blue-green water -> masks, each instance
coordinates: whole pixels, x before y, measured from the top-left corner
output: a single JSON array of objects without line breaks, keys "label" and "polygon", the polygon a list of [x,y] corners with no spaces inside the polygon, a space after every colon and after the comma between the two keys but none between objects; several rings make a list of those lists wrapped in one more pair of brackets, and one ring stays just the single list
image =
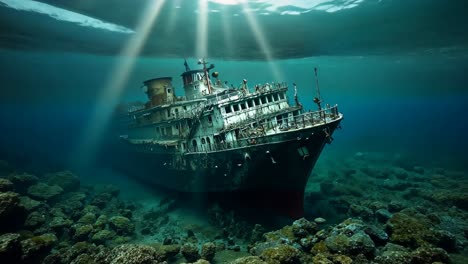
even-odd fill
[{"label": "blue-green water", "polygon": [[[314,109],[312,99],[316,91],[313,67],[319,67],[319,80],[324,100],[331,104],[337,103],[344,114],[343,129],[337,132],[335,143],[325,150],[325,156],[329,149],[350,153],[369,150],[406,153],[427,163],[437,164],[446,163],[461,169],[466,162],[465,150],[468,145],[466,138],[468,121],[464,116],[467,98],[465,70],[468,62],[463,58],[450,58],[443,54],[412,56],[393,55],[379,56],[326,56],[274,61],[288,83],[297,83],[300,99],[307,109]],[[5,51],[0,52],[4,66],[1,113],[3,123],[2,150],[7,155],[21,156],[27,160],[33,157],[59,163],[64,168],[73,157],[73,153],[82,138],[83,131],[93,114],[100,93],[111,74],[112,69],[119,60],[113,57],[84,54]],[[173,76],[177,94],[183,94],[181,79],[177,78],[183,70],[183,59],[139,58],[136,62],[122,96],[121,101],[145,101],[145,96],[139,88],[143,80],[159,76]],[[251,83],[263,83],[275,80],[268,63],[260,61],[227,61],[215,58],[211,60],[223,78],[236,86],[246,77]]]}]

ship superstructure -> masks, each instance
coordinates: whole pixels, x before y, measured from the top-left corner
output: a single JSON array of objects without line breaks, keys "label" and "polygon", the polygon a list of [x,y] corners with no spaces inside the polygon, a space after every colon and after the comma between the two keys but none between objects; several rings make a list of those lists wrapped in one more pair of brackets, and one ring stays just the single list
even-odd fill
[{"label": "ship superstructure", "polygon": [[119,137],[125,142],[124,146],[133,165],[129,170],[138,175],[145,173],[146,180],[176,191],[191,192],[240,192],[244,196],[256,200],[263,200],[293,215],[301,215],[304,189],[311,171],[325,144],[332,141],[332,134],[343,118],[336,105],[331,107],[327,105],[322,110],[320,97],[314,99],[319,107],[318,111],[304,111],[302,104],[297,100],[297,91],[295,86],[294,104],[289,104],[287,93],[289,86],[285,83],[270,83],[249,87],[247,80],[243,80],[240,86],[235,88],[220,80],[218,72],[209,72],[215,68],[201,59],[202,69],[190,70],[185,61],[185,71],[181,74],[185,96],[176,96],[171,77],[166,77],[151,79],[144,82],[144,90],[149,100],[144,106],[133,107],[120,118],[125,132]]}]

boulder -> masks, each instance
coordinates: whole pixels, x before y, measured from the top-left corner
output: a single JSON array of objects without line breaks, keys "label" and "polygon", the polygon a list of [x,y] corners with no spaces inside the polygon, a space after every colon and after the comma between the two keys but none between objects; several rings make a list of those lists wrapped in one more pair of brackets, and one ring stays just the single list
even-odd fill
[{"label": "boulder", "polygon": [[185,243],[181,248],[181,252],[185,259],[189,262],[193,262],[197,261],[200,257],[199,252],[198,254],[198,249],[196,245],[191,243]]},{"label": "boulder", "polygon": [[20,204],[19,194],[12,192],[0,192],[0,231],[5,231],[12,230],[16,226],[24,224],[25,214],[25,209]]},{"label": "boulder", "polygon": [[134,226],[128,218],[121,216],[113,216],[115,217],[111,217],[109,220],[110,227],[114,230],[119,234],[132,234],[134,231]]},{"label": "boulder", "polygon": [[16,190],[22,194],[26,192],[27,188],[37,183],[39,179],[35,175],[23,173],[24,174],[16,174],[9,177],[10,181],[14,184],[15,190]]},{"label": "boulder", "polygon": [[21,255],[21,246],[19,238],[20,238],[20,235],[15,233],[5,233],[7,234],[0,235],[0,263],[18,263],[20,259]]},{"label": "boulder", "polygon": [[46,234],[37,236],[21,241],[22,255],[22,260],[27,263],[33,262],[34,263],[40,263],[39,259],[40,260],[48,254],[54,245],[57,241],[57,237],[53,234]]},{"label": "boulder", "polygon": [[11,191],[14,189],[13,183],[9,180],[8,179],[0,178],[0,192],[4,192]]},{"label": "boulder", "polygon": [[211,242],[207,242],[202,245],[201,252],[201,258],[206,260],[210,261],[214,258],[216,251],[216,246],[215,244]]},{"label": "boulder", "polygon": [[121,245],[114,248],[108,255],[106,259],[106,263],[113,264],[155,264],[160,263],[164,261],[154,248],[150,246],[144,245],[124,244],[126,245]]},{"label": "boulder", "polygon": [[28,195],[33,198],[40,200],[50,200],[57,197],[59,195],[64,191],[62,188],[56,185],[50,185],[42,183],[38,183],[28,188]]},{"label": "boulder", "polygon": [[268,263],[292,264],[296,263],[300,263],[300,251],[297,249],[289,245],[281,245],[277,247],[269,248],[265,249],[260,256],[261,259]]},{"label": "boulder", "polygon": [[54,173],[48,174],[47,173],[46,177],[48,180],[48,185],[56,185],[62,188],[63,190],[68,191],[73,191],[79,189],[80,185],[80,182],[78,177],[71,172],[69,171],[62,171]]}]

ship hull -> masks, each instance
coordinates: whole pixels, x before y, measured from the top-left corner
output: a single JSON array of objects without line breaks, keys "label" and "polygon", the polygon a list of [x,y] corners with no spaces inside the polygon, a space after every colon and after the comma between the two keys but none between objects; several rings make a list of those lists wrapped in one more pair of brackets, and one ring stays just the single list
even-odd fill
[{"label": "ship hull", "polygon": [[332,140],[331,136],[341,120],[337,120],[332,122],[311,128],[294,130],[281,133],[272,138],[266,138],[263,143],[257,143],[241,148],[229,149],[218,151],[190,153],[183,155],[184,166],[175,165],[174,154],[143,152],[135,151],[133,144],[123,143],[118,146],[118,151],[113,151],[112,167],[119,169],[129,176],[147,184],[153,184],[171,191],[190,193],[204,193],[212,197],[216,197],[230,203],[234,201],[247,206],[273,210],[294,217],[302,216],[304,191],[310,174],[324,146]]}]

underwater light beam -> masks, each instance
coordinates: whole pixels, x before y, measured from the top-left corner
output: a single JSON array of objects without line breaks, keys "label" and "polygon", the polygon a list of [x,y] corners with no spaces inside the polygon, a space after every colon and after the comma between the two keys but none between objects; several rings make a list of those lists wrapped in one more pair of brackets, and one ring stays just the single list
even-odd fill
[{"label": "underwater light beam", "polygon": [[226,7],[222,7],[222,22],[224,37],[224,41],[226,45],[227,53],[228,51],[229,56],[233,57],[234,56],[233,37],[231,23],[230,17]]},{"label": "underwater light beam", "polygon": [[113,70],[107,83],[104,87],[99,96],[95,107],[94,113],[84,133],[84,138],[82,143],[78,148],[77,154],[78,158],[72,164],[79,168],[84,168],[90,165],[90,163],[95,157],[103,133],[109,124],[114,108],[118,103],[136,59],[140,53],[157,18],[161,10],[163,5],[166,0],[156,0],[149,3],[139,21],[136,29],[136,33],[132,35],[123,49],[118,60],[117,64]]},{"label": "underwater light beam", "polygon": [[207,57],[208,55],[208,1],[206,0],[199,0],[198,9],[197,29],[196,52],[196,57],[199,58]]},{"label": "underwater light beam", "polygon": [[[173,8],[174,8],[170,13],[168,20],[167,26],[165,30],[166,35],[168,33],[174,32],[173,31],[175,27],[175,23],[177,19],[178,14],[177,9],[180,9],[181,7],[181,1],[183,0],[177,0],[173,1]],[[177,10],[174,10],[175,9]]]},{"label": "underwater light beam", "polygon": [[266,59],[269,64],[275,79],[278,80],[283,80],[283,75],[280,71],[276,64],[274,63],[274,59],[272,55],[271,48],[268,43],[266,38],[258,22],[254,16],[252,12],[248,11],[251,9],[247,2],[241,2],[246,18],[251,30],[254,35],[255,39]]}]

